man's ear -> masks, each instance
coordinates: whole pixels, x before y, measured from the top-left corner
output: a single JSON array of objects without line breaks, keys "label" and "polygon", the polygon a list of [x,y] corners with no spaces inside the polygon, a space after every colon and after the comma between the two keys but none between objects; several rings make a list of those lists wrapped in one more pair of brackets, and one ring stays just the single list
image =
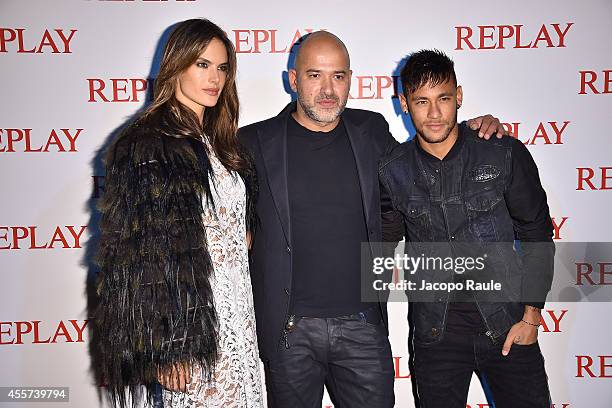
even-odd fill
[{"label": "man's ear", "polygon": [[408,106],[406,98],[404,94],[402,92],[399,96],[400,104],[401,108],[404,113],[408,114]]},{"label": "man's ear", "polygon": [[289,69],[288,72],[288,76],[289,84],[293,92],[297,92],[297,71],[294,69]]},{"label": "man's ear", "polygon": [[462,88],[463,87],[459,86],[457,88],[457,108],[460,108],[463,102],[463,95]]}]

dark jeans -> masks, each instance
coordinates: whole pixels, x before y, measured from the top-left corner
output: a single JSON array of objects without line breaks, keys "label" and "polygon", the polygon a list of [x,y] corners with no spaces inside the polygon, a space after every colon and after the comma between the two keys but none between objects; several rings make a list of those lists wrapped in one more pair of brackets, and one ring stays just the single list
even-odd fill
[{"label": "dark jeans", "polygon": [[496,408],[550,408],[550,398],[543,357],[537,342],[531,345],[521,345],[513,344],[507,357],[502,356],[501,351],[505,336],[494,345],[484,334],[470,335],[445,332],[442,340],[438,343],[426,346],[414,344],[414,371],[420,408],[465,408],[472,373],[476,371],[480,376],[482,382],[486,382],[491,392]]},{"label": "dark jeans", "polygon": [[288,349],[283,344],[278,356],[265,364],[269,407],[278,408],[321,408],[324,386],[326,385],[335,408],[389,408],[394,406],[394,371],[390,346],[385,328],[380,318],[375,322],[362,316],[330,318],[301,318],[292,331],[287,334]]}]

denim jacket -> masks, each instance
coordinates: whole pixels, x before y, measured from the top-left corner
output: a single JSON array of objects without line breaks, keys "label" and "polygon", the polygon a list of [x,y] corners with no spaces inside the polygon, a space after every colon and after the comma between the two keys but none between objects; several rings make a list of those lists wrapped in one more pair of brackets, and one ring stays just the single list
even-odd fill
[{"label": "denim jacket", "polygon": [[[527,150],[520,141],[511,137],[481,139],[465,125],[459,125],[459,135],[455,144],[442,161],[421,149],[416,138],[396,147],[381,160],[379,173],[382,191],[390,197],[394,209],[403,219],[405,241],[418,242],[446,242],[450,247],[464,245],[478,246],[489,252],[488,265],[502,271],[498,275],[502,277],[505,290],[492,300],[474,292],[474,300],[486,327],[486,334],[495,342],[523,317],[525,303],[542,308],[552,281],[554,248],[552,241],[553,228],[544,191],[541,186],[536,166]],[[427,302],[413,302],[414,340],[420,344],[430,344],[440,341],[444,333],[450,295],[446,292]],[[518,254],[514,247],[515,238],[521,240],[522,255]],[[438,276],[440,281],[448,280],[448,276]]]}]

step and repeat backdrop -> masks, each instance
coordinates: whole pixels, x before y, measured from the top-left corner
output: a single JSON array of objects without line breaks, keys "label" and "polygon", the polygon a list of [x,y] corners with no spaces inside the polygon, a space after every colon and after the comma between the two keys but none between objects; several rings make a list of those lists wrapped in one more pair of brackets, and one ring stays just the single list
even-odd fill
[{"label": "step and repeat backdrop", "polygon": [[[399,108],[397,75],[404,56],[423,47],[443,50],[455,61],[458,80],[464,90],[461,120],[487,113],[497,116],[527,146],[537,162],[548,197],[557,242],[610,242],[612,223],[609,211],[612,200],[612,103],[612,4],[611,0],[559,1],[417,1],[395,0],[359,1],[337,0],[287,1],[131,0],[0,0],[0,197],[0,387],[69,387],[68,403],[17,403],[0,400],[0,406],[106,407],[91,371],[87,312],[95,269],[91,262],[93,242],[97,233],[96,200],[104,193],[104,172],[100,153],[116,133],[149,99],[165,38],[171,25],[187,18],[206,17],[224,27],[238,51],[238,87],[241,104],[241,126],[276,115],[291,99],[286,82],[291,47],[304,33],[324,29],[339,35],[350,51],[353,74],[349,106],[383,113],[397,141],[410,137],[411,125]],[[599,302],[549,302],[544,311],[540,338],[555,408],[612,408],[612,303]],[[389,304],[397,407],[414,407],[407,344],[407,303]],[[583,266],[581,278],[575,282],[577,288],[591,292],[612,283],[612,254],[607,253]],[[490,407],[478,381],[474,376],[467,406],[473,408]],[[333,406],[326,395],[323,407]]]}]

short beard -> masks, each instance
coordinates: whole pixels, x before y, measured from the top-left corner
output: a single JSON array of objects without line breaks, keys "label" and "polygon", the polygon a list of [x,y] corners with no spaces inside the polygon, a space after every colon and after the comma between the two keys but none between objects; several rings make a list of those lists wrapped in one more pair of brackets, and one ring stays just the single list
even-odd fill
[{"label": "short beard", "polygon": [[339,105],[335,112],[330,112],[330,117],[324,117],[319,114],[316,110],[315,105],[308,105],[306,101],[302,98],[301,93],[298,86],[298,102],[302,108],[307,117],[316,122],[324,124],[332,123],[337,120],[339,116],[343,113],[347,103],[347,99],[342,102],[344,103],[340,103],[340,99],[336,96],[327,99],[336,99],[339,103]]},{"label": "short beard", "polygon": [[418,134],[422,137],[424,141],[431,144],[442,143],[447,139],[457,123],[457,111],[455,111],[455,115],[451,120],[446,132],[444,134],[440,139],[435,140],[427,136],[427,135],[424,131],[424,127],[417,127],[415,124],[415,128]]}]

